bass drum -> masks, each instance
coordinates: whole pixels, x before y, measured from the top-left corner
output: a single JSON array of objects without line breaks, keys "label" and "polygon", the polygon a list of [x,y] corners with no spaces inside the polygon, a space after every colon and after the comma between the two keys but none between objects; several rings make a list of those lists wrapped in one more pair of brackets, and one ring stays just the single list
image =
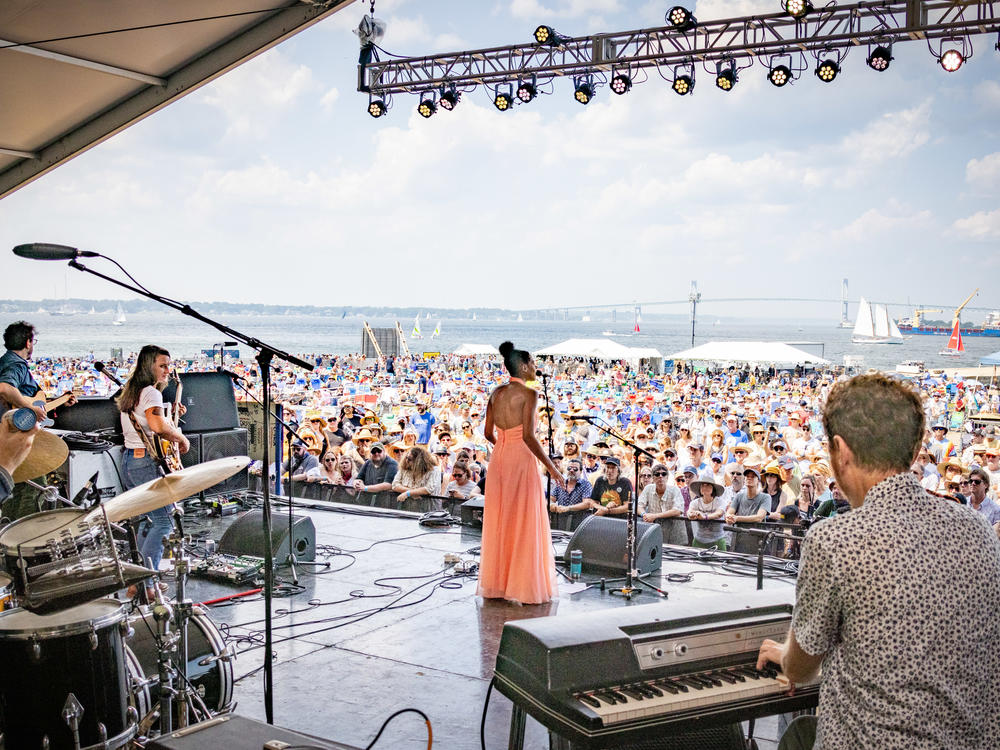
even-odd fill
[{"label": "bass drum", "polygon": [[[233,667],[220,632],[203,608],[195,606],[188,624],[188,681],[197,692],[205,706],[213,715],[228,712],[233,709]],[[146,717],[150,710],[158,708],[159,702],[158,666],[155,634],[156,624],[150,612],[134,616],[129,623],[133,633],[126,645],[126,661],[131,688],[132,702],[141,717]],[[188,714],[191,721],[202,712],[200,704],[195,700],[196,712]],[[177,726],[177,709],[175,705],[173,726]]]}]

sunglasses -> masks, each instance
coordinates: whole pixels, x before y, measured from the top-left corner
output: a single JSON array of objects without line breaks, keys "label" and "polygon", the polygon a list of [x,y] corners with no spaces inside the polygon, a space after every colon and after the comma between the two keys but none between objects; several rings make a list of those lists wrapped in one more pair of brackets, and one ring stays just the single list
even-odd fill
[{"label": "sunglasses", "polygon": [[668,476],[668,472],[661,471],[657,471],[652,473],[652,476],[661,477],[663,477]]},{"label": "sunglasses", "polygon": [[775,452],[785,452],[786,449],[782,447],[775,446],[774,449]]},{"label": "sunglasses", "polygon": [[335,463],[336,461],[336,459],[326,458],[328,459],[324,459],[324,463]]},{"label": "sunglasses", "polygon": [[969,480],[968,479],[966,483],[978,485],[984,484],[983,480],[979,478],[973,478]]},{"label": "sunglasses", "polygon": [[646,473],[642,473],[638,476],[640,476],[640,478],[651,478],[652,476],[652,474]]},{"label": "sunglasses", "polygon": [[382,449],[378,448],[373,448],[371,451],[372,454],[379,454],[383,452]]}]

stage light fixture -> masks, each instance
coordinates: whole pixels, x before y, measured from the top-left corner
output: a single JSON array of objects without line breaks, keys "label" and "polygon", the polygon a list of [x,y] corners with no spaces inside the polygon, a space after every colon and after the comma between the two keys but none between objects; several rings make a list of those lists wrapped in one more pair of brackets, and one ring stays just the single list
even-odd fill
[{"label": "stage light fixture", "polygon": [[438,105],[443,109],[447,111],[453,111],[461,99],[461,94],[456,89],[454,85],[449,88],[442,87],[438,100]]},{"label": "stage light fixture", "polygon": [[582,76],[574,79],[575,87],[574,98],[580,103],[584,105],[589,104],[596,94],[595,88],[590,76]]},{"label": "stage light fixture", "polygon": [[964,56],[959,50],[951,48],[943,52],[938,61],[943,69],[948,72],[955,72],[961,68],[965,60]]},{"label": "stage light fixture", "polygon": [[517,98],[523,103],[529,103],[535,98],[538,92],[535,78],[533,75],[530,81],[526,81],[520,80],[516,92]]},{"label": "stage light fixture", "polygon": [[784,65],[778,65],[770,68],[768,75],[768,79],[775,87],[781,87],[790,82],[793,78],[792,72],[788,66]]},{"label": "stage light fixture", "polygon": [[675,77],[672,86],[673,91],[681,96],[689,94],[693,89],[696,83],[691,75],[683,74]]},{"label": "stage light fixture", "polygon": [[794,18],[799,19],[803,18],[813,11],[814,7],[811,0],[782,0],[782,6],[785,11]]},{"label": "stage light fixture", "polygon": [[536,42],[541,45],[556,47],[562,46],[570,38],[558,33],[553,27],[546,25],[539,25],[535,30],[533,35]]},{"label": "stage light fixture", "polygon": [[433,95],[423,95],[418,105],[417,110],[418,114],[425,118],[429,118],[435,114],[437,110],[437,106],[434,99]]},{"label": "stage light fixture", "polygon": [[624,73],[618,73],[611,79],[610,87],[613,92],[618,95],[623,95],[629,92],[632,86],[632,80],[630,76]]},{"label": "stage light fixture", "polygon": [[717,65],[717,73],[715,85],[720,89],[727,92],[732,90],[737,82],[737,78],[735,66],[735,62],[731,60],[727,62],[720,61]]},{"label": "stage light fixture", "polygon": [[380,118],[386,114],[388,108],[385,100],[381,99],[370,99],[368,109],[368,113],[374,118]]},{"label": "stage light fixture", "polygon": [[514,102],[512,91],[510,87],[505,90],[501,90],[499,86],[495,90],[495,94],[493,102],[496,109],[502,112],[511,110],[513,106]]},{"label": "stage light fixture", "polygon": [[833,59],[827,59],[820,62],[815,70],[816,75],[822,82],[832,82],[837,76],[841,69],[837,61]]},{"label": "stage light fixture", "polygon": [[674,6],[666,13],[666,21],[671,24],[676,31],[687,31],[697,27],[697,21],[693,14],[687,9],[681,6]]},{"label": "stage light fixture", "polygon": [[884,46],[877,46],[872,50],[867,59],[868,66],[874,70],[881,72],[887,70],[892,59],[891,49]]}]

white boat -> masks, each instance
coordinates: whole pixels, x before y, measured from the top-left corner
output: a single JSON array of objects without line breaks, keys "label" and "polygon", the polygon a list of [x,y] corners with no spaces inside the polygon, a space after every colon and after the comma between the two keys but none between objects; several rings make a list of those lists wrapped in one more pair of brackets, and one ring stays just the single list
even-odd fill
[{"label": "white boat", "polygon": [[95,315],[96,313],[96,309],[92,306],[88,313],[88,315]]},{"label": "white boat", "polygon": [[961,334],[960,319],[956,317],[953,324],[953,329],[946,348],[938,353],[943,356],[956,357],[964,356],[965,349]]},{"label": "white boat", "polygon": [[523,322],[523,316],[519,313],[517,318],[517,322]]},{"label": "white boat", "polygon": [[417,313],[410,336],[411,339],[419,339],[423,338],[420,327],[420,318],[419,313]]},{"label": "white boat", "polygon": [[888,315],[887,308],[883,305],[877,304],[873,306],[862,297],[859,304],[858,314],[852,334],[852,342],[856,344],[903,344],[904,338],[895,323]]},{"label": "white boat", "polygon": [[441,335],[441,322],[440,318],[431,335],[431,339],[432,339]]},{"label": "white boat", "polygon": [[116,312],[115,317],[111,323],[115,326],[121,326],[126,323],[126,319],[125,312],[121,304],[122,303],[118,303]]},{"label": "white boat", "polygon": [[581,319],[581,322],[591,322],[591,316],[589,315],[583,315]]},{"label": "white boat", "polygon": [[924,372],[925,368],[925,362],[918,360],[907,360],[895,366],[895,372],[908,375],[918,375]]}]

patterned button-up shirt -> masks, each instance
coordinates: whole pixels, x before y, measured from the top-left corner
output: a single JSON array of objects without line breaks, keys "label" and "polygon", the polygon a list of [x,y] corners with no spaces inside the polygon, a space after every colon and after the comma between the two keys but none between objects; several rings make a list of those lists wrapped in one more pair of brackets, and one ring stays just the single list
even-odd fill
[{"label": "patterned button-up shirt", "polygon": [[1000,616],[1000,542],[983,517],[967,507],[928,494],[909,472],[885,479],[869,491],[861,507],[813,525],[803,542],[792,631],[799,645],[809,654],[824,654],[816,750],[856,750],[860,748],[905,748],[909,750],[968,750],[1000,747]]}]

